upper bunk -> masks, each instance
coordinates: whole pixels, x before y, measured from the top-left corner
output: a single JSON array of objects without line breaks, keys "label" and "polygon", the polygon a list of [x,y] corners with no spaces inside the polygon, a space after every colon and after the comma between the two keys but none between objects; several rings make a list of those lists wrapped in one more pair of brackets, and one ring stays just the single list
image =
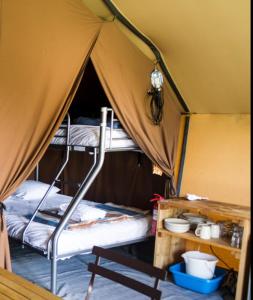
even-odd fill
[{"label": "upper bunk", "polygon": [[[109,101],[100,82],[91,60],[89,60],[86,67],[84,74],[70,107],[67,115],[51,142],[51,146],[69,146],[70,150],[81,151],[94,152],[94,149],[100,149],[101,143],[105,143],[104,148],[104,152],[127,151],[141,151],[134,141],[128,135],[118,120],[116,115],[112,109]],[[105,137],[103,141],[100,140],[102,135],[102,130],[105,130]]]},{"label": "upper bunk", "polygon": [[103,107],[101,109],[101,118],[92,118],[80,116],[72,123],[69,113],[51,141],[51,145],[62,145],[70,147],[70,150],[79,151],[84,151],[93,152],[95,147],[96,150],[103,148],[104,152],[123,151],[141,151],[134,141],[128,135],[119,122],[114,116],[114,112],[111,108]]}]

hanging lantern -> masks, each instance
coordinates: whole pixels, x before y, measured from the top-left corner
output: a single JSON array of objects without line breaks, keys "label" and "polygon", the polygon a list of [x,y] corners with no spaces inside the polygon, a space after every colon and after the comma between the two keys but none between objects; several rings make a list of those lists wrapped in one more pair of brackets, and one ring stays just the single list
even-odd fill
[{"label": "hanging lantern", "polygon": [[152,121],[154,125],[159,125],[162,119],[163,111],[163,104],[164,104],[162,92],[163,78],[162,73],[156,68],[152,71],[151,76],[151,86],[152,84],[151,90],[147,93],[151,96],[150,105]]},{"label": "hanging lantern", "polygon": [[163,84],[163,78],[162,74],[159,70],[155,69],[154,69],[151,74],[151,83],[153,87],[154,88],[160,91]]}]

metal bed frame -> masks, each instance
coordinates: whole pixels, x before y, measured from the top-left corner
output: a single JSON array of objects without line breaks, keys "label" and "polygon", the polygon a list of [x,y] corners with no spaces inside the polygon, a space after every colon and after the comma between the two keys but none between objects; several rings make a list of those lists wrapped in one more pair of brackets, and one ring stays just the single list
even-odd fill
[{"label": "metal bed frame", "polygon": [[[99,141],[98,147],[85,147],[84,151],[87,151],[91,154],[93,154],[93,163],[88,173],[80,185],[78,190],[68,206],[65,212],[59,221],[59,222],[48,241],[47,247],[47,251],[43,251],[40,249],[34,247],[25,241],[25,236],[27,231],[39,210],[41,208],[48,196],[50,191],[57,182],[60,182],[59,178],[67,164],[68,164],[70,151],[75,150],[75,146],[81,147],[78,145],[70,145],[70,116],[67,114],[67,124],[62,124],[59,129],[64,129],[66,135],[55,135],[55,137],[64,138],[66,142],[64,145],[66,149],[63,163],[50,186],[36,208],[31,218],[27,224],[22,234],[22,244],[34,249],[41,254],[47,256],[47,258],[51,260],[51,289],[52,293],[56,294],[57,288],[57,264],[58,260],[80,254],[88,254],[92,252],[92,249],[67,253],[63,255],[60,255],[58,249],[58,244],[59,238],[65,226],[78,205],[85,195],[103,166],[106,152],[127,151],[134,151],[143,152],[137,147],[115,148],[111,148],[112,140],[112,134],[114,117],[114,113],[112,109],[105,107],[101,107],[101,117]],[[106,147],[106,137],[107,115],[109,111],[111,114],[110,139],[109,147]],[[130,244],[132,244],[146,240],[147,237],[137,239],[121,243],[117,243],[106,246],[105,248],[110,248]],[[39,165],[36,166],[36,180],[39,180]]]}]

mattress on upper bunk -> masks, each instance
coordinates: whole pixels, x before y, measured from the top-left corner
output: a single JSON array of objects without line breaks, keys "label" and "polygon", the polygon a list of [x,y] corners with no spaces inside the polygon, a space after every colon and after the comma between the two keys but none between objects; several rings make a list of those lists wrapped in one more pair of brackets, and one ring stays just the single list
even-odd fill
[{"label": "mattress on upper bunk", "polygon": [[[70,144],[77,147],[74,149],[80,151],[85,150],[84,147],[95,147],[99,146],[100,126],[82,125],[70,125]],[[106,128],[106,148],[138,148],[137,146],[124,130],[125,129],[114,129]],[[56,137],[52,138],[51,144],[55,144],[62,145],[66,144],[66,139],[64,136],[66,135],[66,129],[60,128],[56,133]],[[57,137],[62,135],[63,137]]]},{"label": "mattress on upper bunk", "polygon": [[[149,236],[151,223],[151,216],[147,212],[132,208],[127,208],[123,206],[115,206],[109,203],[109,206],[140,213],[139,218],[128,218],[113,222],[99,222],[83,228],[82,227],[74,229],[64,229],[59,239],[59,255],[69,254],[74,252],[90,250],[94,245],[101,246],[106,246],[119,243],[129,242],[133,240],[141,239]],[[21,240],[23,231],[29,219],[27,216],[32,214],[39,202],[39,200],[23,200],[15,197],[11,197],[5,200],[6,208],[6,223],[9,236],[19,240]],[[46,253],[47,251],[47,242],[55,227],[51,225],[44,224],[34,220],[28,229],[25,237],[25,241],[32,246],[41,250]],[[69,203],[72,197],[59,194],[55,194],[48,197],[43,207],[43,210],[55,209],[55,207],[60,207],[62,204]],[[93,207],[99,204],[91,201],[82,200],[82,204],[87,204]]]}]

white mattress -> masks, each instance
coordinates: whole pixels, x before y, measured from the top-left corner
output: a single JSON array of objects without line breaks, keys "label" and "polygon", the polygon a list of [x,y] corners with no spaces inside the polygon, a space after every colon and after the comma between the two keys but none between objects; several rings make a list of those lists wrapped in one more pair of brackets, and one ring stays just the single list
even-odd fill
[{"label": "white mattress", "polygon": [[[93,147],[97,147],[99,144],[100,126],[80,125],[70,125],[70,144],[77,147],[74,149],[81,151],[85,149],[79,146]],[[137,145],[133,141],[127,134],[123,129],[114,129],[111,131],[110,128],[106,128],[106,148],[126,148],[133,147],[137,148]],[[67,140],[63,137],[54,137],[51,142],[51,144],[65,144]],[[55,135],[65,136],[65,129],[59,128]],[[112,139],[110,142],[110,131],[112,134]]]},{"label": "white mattress", "polygon": [[[94,245],[101,246],[130,241],[148,236],[150,228],[151,216],[150,215],[135,219],[133,218],[118,222],[96,224],[84,229],[66,230],[63,231],[59,239],[59,254],[66,254],[78,251],[91,249]],[[5,200],[6,208],[6,218],[7,228],[9,236],[21,240],[23,230],[28,221],[24,216],[33,212],[39,201],[35,200],[22,200],[15,198],[9,198]],[[47,242],[53,231],[54,227],[48,225],[32,222],[26,233],[25,241],[34,247],[38,248],[46,252],[47,248]],[[48,197],[46,204],[42,207],[43,209],[57,207],[63,203],[68,203],[72,198],[68,196],[58,194]],[[92,205],[98,204],[90,201],[83,200],[83,202]]]}]

